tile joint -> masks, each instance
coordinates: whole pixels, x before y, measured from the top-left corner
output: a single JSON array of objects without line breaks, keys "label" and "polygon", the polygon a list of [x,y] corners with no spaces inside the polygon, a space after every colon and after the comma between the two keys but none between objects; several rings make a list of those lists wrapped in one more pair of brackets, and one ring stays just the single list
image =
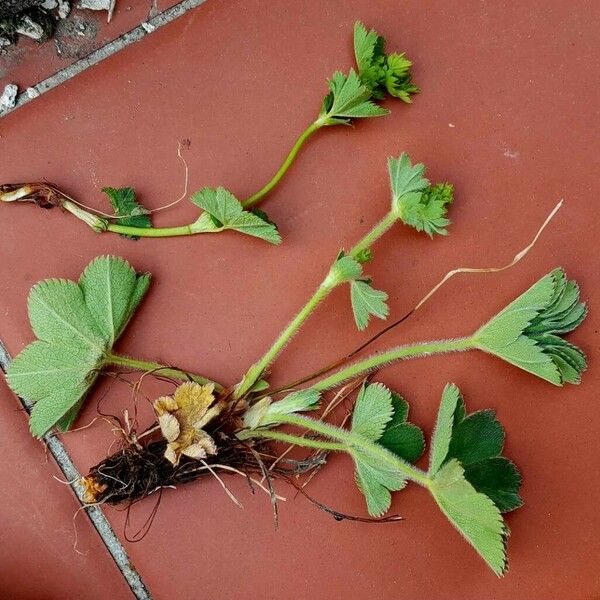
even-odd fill
[{"label": "tile joint", "polygon": [[[151,600],[151,595],[138,573],[132,564],[127,553],[104,514],[99,506],[86,506],[85,512],[99,535],[137,600]],[[43,441],[65,477],[81,505],[85,506],[82,499],[83,490],[79,482],[81,475],[71,458],[61,440],[51,433],[44,436]],[[5,373],[12,359],[0,339],[0,369]],[[22,398],[18,398],[28,414],[32,407],[32,403]]]},{"label": "tile joint", "polygon": [[157,31],[157,30],[204,3],[207,0],[185,0],[167,9],[108,43],[68,66],[29,88],[24,92],[18,95],[14,107],[0,111],[0,118],[23,106],[48,91],[58,86],[130,45]]}]

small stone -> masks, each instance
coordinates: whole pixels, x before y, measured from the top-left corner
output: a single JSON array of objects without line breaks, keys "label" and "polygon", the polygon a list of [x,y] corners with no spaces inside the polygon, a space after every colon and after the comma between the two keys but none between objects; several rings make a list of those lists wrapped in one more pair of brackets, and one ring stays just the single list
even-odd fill
[{"label": "small stone", "polygon": [[16,28],[16,32],[20,34],[31,38],[36,41],[40,41],[46,38],[46,32],[43,26],[39,23],[35,21],[29,16],[25,14],[20,20]]},{"label": "small stone", "polygon": [[55,9],[58,5],[58,0],[44,0],[41,5],[41,7],[47,10],[51,10]]},{"label": "small stone", "polygon": [[142,22],[141,25],[144,30],[148,33],[151,33],[155,31],[156,30],[156,26],[148,22]]},{"label": "small stone", "polygon": [[116,0],[79,0],[77,7],[81,9],[98,10],[104,10],[108,11],[108,22],[110,22],[115,6]]},{"label": "small stone", "polygon": [[0,110],[7,110],[12,108],[16,105],[16,101],[18,90],[17,85],[13,84],[6,85],[2,94],[0,97]]},{"label": "small stone", "polygon": [[37,89],[34,88],[34,87],[30,87],[26,89],[26,94],[28,98],[32,99],[37,98],[40,94]]},{"label": "small stone", "polygon": [[65,19],[69,16],[71,9],[70,3],[66,0],[58,0],[58,15],[60,19]]}]

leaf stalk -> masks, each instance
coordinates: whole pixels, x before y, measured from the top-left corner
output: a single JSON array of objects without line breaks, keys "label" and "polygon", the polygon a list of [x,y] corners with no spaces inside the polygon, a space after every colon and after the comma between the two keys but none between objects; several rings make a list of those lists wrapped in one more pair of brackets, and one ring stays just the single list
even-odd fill
[{"label": "leaf stalk", "polygon": [[225,388],[219,384],[201,375],[192,373],[176,368],[150,361],[145,361],[110,353],[105,355],[104,366],[113,365],[148,372],[156,372],[166,377],[170,377],[184,381],[189,381],[191,380],[203,385],[208,384],[214,384],[216,392],[222,392]]},{"label": "leaf stalk", "polygon": [[476,348],[473,337],[460,338],[437,341],[420,342],[415,344],[399,346],[382,353],[374,355],[344,368],[319,381],[309,388],[318,391],[323,391],[341,384],[347,380],[362,376],[378,368],[397,361],[444,353],[470,350]]},{"label": "leaf stalk", "polygon": [[[339,442],[342,447],[335,450],[351,452],[355,449],[368,454],[383,464],[401,472],[407,478],[425,487],[429,488],[431,480],[426,472],[399,458],[383,447],[354,432],[333,426],[333,425],[304,416],[293,414],[282,414],[271,417],[279,424],[288,424],[307,429]],[[282,435],[278,432],[273,432],[266,430],[252,432],[256,434],[260,433],[260,437],[270,437],[274,439],[273,434]],[[292,443],[306,446],[316,441],[300,437]],[[322,447],[314,444],[309,447]]]}]

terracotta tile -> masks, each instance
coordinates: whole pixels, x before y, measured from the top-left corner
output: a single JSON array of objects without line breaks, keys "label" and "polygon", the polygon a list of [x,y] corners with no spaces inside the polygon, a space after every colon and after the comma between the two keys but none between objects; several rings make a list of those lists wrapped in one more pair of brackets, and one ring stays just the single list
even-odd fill
[{"label": "terracotta tile", "polygon": [[2,565],[0,572],[0,595],[7,600],[42,598],[105,598],[130,599],[131,592],[92,526],[81,512],[75,520],[77,540],[73,523],[73,518],[79,506],[69,487],[53,479],[63,477],[50,455],[46,456],[42,445],[32,440],[18,400],[9,392],[3,379],[0,383],[0,452],[4,458],[0,464],[0,503],[2,507],[0,518],[0,561]]},{"label": "terracotta tile", "polygon": [[[39,44],[23,36],[20,37],[19,43],[0,56],[0,85],[4,86],[8,83],[16,83],[22,91],[64,68],[96,49],[115,39],[148,19],[153,0],[141,2],[117,2],[111,23],[107,23],[107,11],[73,10],[67,20],[58,22],[57,35],[46,43]],[[178,3],[178,0],[155,0],[156,9],[160,12]],[[76,27],[84,28],[85,35],[78,35]]]},{"label": "terracotta tile", "polygon": [[[117,253],[154,274],[152,290],[119,346],[122,352],[196,368],[225,383],[234,383],[303,302],[341,246],[349,246],[389,205],[385,157],[405,150],[428,165],[431,179],[454,181],[457,195],[450,238],[432,241],[400,229],[379,243],[369,273],[390,295],[392,316],[406,312],[447,270],[455,266],[504,264],[524,246],[561,196],[566,204],[526,261],[507,273],[453,280],[416,316],[382,340],[379,347],[413,340],[466,334],[558,263],[580,281],[585,299],[598,294],[595,193],[599,151],[595,109],[599,88],[594,68],[599,47],[590,3],[528,2],[513,6],[475,3],[357,2],[310,3],[292,11],[285,1],[211,2],[3,120],[1,180],[50,179],[90,205],[103,206],[98,189],[104,185],[135,185],[146,206],[160,206],[179,196],[183,176],[175,155],[177,139],[189,138],[190,190],[221,183],[243,198],[268,179],[300,130],[315,114],[332,71],[352,65],[351,26],[358,17],[388,37],[391,48],[405,49],[415,62],[415,79],[424,90],[411,107],[390,102],[391,117],[321,133],[302,154],[284,183],[263,205],[285,236],[280,249],[234,235],[134,242],[91,232],[60,213],[27,207],[1,208],[0,332],[13,353],[31,340],[24,302],[31,283],[49,276],[76,277],[92,256]],[[489,357],[466,354],[399,365],[382,371],[380,378],[412,401],[412,419],[430,432],[443,385],[450,380],[461,385],[470,408],[495,407],[508,432],[507,454],[515,458],[525,476],[525,507],[509,517],[511,571],[498,581],[445,520],[422,489],[410,489],[397,496],[393,509],[407,520],[382,527],[333,522],[284,487],[280,529],[274,532],[268,498],[249,495],[245,482],[230,482],[246,509],[237,510],[214,480],[165,493],[148,537],[126,547],[156,598],[189,597],[200,589],[207,598],[338,598],[391,597],[421,599],[593,598],[600,594],[596,557],[600,551],[599,481],[588,474],[599,471],[596,350],[599,318],[593,313],[572,338],[589,353],[591,368],[580,387],[557,389]],[[366,337],[353,330],[347,293],[336,292],[283,354],[274,372],[274,381],[284,382],[350,350]],[[353,483],[351,464],[344,457],[333,460],[309,488],[316,497],[344,511],[365,514],[364,503]],[[100,422],[84,432],[67,435],[65,441],[82,470],[104,456],[114,437]],[[194,218],[195,208],[185,203],[157,216],[158,225],[185,223]],[[117,386],[105,400],[102,411],[115,413],[130,403],[130,390]],[[97,415],[98,390],[82,415],[81,424]],[[132,517],[139,524],[155,504],[149,498]],[[109,513],[117,531],[123,532],[124,512]]]}]

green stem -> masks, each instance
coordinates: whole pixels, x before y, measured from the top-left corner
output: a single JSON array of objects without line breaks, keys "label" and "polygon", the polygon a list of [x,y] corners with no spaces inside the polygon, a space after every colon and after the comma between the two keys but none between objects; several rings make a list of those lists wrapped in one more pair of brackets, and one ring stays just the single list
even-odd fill
[{"label": "green stem", "polygon": [[383,219],[349,251],[349,255],[355,258],[363,251],[369,249],[376,240],[389,230],[396,221],[398,217],[393,211],[389,211]]},{"label": "green stem", "polygon": [[213,384],[217,393],[224,390],[223,386],[203,376],[191,373],[154,362],[135,359],[110,353],[105,356],[104,365],[115,365],[147,372],[157,372],[161,375],[185,381],[191,380],[201,384]]},{"label": "green stem", "polygon": [[346,451],[349,449],[346,445],[338,443],[321,441],[276,431],[256,429],[256,430],[248,431],[248,434],[240,437],[245,438],[251,437],[254,438],[259,437],[287,443],[300,446],[322,450],[335,451]]},{"label": "green stem", "polygon": [[306,304],[283,331],[268,350],[259,361],[251,366],[234,392],[234,398],[238,399],[242,397],[249,391],[269,365],[274,361],[287,343],[300,328],[305,321],[321,302],[326,298],[333,288],[324,280]]},{"label": "green stem", "polygon": [[359,377],[377,368],[396,361],[443,353],[470,350],[476,347],[473,338],[467,337],[440,341],[424,342],[408,345],[400,346],[357,362],[342,369],[319,381],[310,388],[319,391],[323,391],[341,384],[345,381]]},{"label": "green stem", "polygon": [[281,166],[269,182],[262,188],[254,194],[241,203],[246,208],[254,206],[276,186],[285,174],[292,164],[301,148],[309,137],[324,125],[318,121],[314,121],[301,134],[298,138]]},{"label": "green stem", "polygon": [[[245,395],[262,375],[267,368],[277,357],[286,345],[302,326],[306,320],[325,298],[339,285],[346,281],[337,281],[332,275],[331,269],[312,296],[296,316],[281,333],[272,345],[259,361],[251,366],[234,392],[234,398],[239,399]],[[391,227],[397,218],[392,212],[390,212],[350,250],[349,256],[357,258],[360,253],[368,248]]]},{"label": "green stem", "polygon": [[157,228],[152,227],[146,228],[121,225],[117,224],[109,223],[105,230],[123,235],[127,235],[137,237],[172,237],[193,235],[196,233],[210,233],[209,231],[197,232],[192,231],[191,225],[187,225],[171,227]]},{"label": "green stem", "polygon": [[[283,414],[279,415],[270,415],[271,419],[281,424],[289,424],[308,429],[341,443],[346,451],[350,451],[354,448],[370,455],[382,464],[385,464],[401,472],[408,478],[424,486],[429,488],[430,480],[426,472],[399,458],[380,445],[350,431],[333,426],[327,423],[303,416],[294,414]],[[264,432],[268,433],[279,433],[277,432]],[[298,439],[308,441],[303,438]]]}]

